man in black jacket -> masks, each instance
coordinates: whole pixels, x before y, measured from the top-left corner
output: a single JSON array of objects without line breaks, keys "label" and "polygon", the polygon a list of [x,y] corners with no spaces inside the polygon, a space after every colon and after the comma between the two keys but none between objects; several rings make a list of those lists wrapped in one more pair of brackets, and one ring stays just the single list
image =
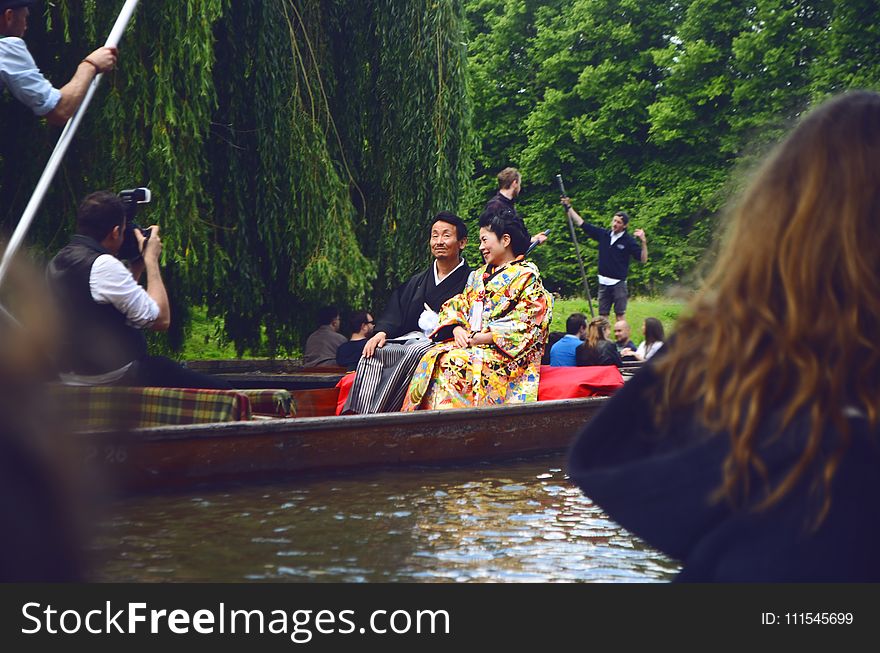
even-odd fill
[{"label": "man in black jacket", "polygon": [[598,243],[598,272],[599,288],[598,299],[600,316],[608,317],[613,303],[617,321],[625,319],[628,296],[626,281],[630,258],[636,259],[643,263],[647,262],[648,254],[645,232],[641,229],[635,230],[632,237],[627,231],[630,216],[621,210],[614,214],[609,230],[587,223],[573,208],[568,197],[562,197],[561,201],[567,212],[577,226],[580,226],[586,235]]},{"label": "man in black jacket", "polygon": [[376,321],[373,335],[364,347],[363,357],[371,358],[377,348],[383,347],[388,339],[398,339],[408,334],[429,333],[436,327],[436,317],[443,303],[463,290],[471,270],[461,255],[467,243],[467,227],[461,218],[449,212],[440,212],[435,216],[431,226],[430,247],[435,262],[427,270],[416,274],[394,291],[382,316]]},{"label": "man in black jacket", "polygon": [[343,411],[363,414],[399,410],[405,391],[422,355],[434,343],[426,337],[438,325],[438,314],[443,303],[463,291],[471,270],[461,255],[467,243],[467,227],[459,217],[449,212],[441,212],[436,215],[431,226],[430,246],[434,261],[427,271],[418,273],[394,291],[382,316],[376,321],[374,334],[364,346],[363,355],[358,364],[356,377]]}]

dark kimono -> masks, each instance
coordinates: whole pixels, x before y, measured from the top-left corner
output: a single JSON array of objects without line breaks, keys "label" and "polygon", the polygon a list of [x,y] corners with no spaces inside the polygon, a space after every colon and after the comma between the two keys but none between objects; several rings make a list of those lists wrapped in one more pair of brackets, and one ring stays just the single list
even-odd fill
[{"label": "dark kimono", "polygon": [[375,332],[382,331],[386,333],[388,340],[382,348],[377,348],[372,358],[360,358],[357,364],[357,373],[350,393],[343,409],[343,413],[367,414],[400,410],[411,377],[423,354],[433,343],[426,338],[393,341],[413,332],[420,332],[419,319],[426,306],[438,313],[445,302],[462,292],[471,270],[466,262],[436,285],[433,263],[426,271],[415,275],[393,292],[385,311],[375,326]]}]

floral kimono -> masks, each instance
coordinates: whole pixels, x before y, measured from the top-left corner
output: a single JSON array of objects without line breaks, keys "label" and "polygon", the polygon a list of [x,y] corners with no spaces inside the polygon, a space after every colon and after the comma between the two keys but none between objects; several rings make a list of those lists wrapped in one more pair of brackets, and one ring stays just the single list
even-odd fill
[{"label": "floral kimono", "polygon": [[520,258],[496,270],[486,266],[472,271],[462,294],[448,300],[441,308],[437,332],[445,328],[461,326],[473,333],[492,333],[493,343],[460,349],[453,341],[436,345],[424,354],[409,385],[402,410],[455,408],[506,403],[519,403],[537,400],[540,363],[551,319],[552,297],[543,287],[537,266]]}]

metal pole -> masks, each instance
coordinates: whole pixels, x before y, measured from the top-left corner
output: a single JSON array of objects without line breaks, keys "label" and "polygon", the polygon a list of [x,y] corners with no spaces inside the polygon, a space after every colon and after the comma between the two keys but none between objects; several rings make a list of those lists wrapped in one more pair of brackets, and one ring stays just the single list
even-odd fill
[{"label": "metal pole", "polygon": [[[570,230],[570,234],[575,247],[579,268],[580,274],[587,299],[591,318],[595,317],[588,283],[581,255],[574,225],[567,209],[564,208],[565,213]],[[567,197],[564,186],[561,174],[557,174],[556,177],[561,195]]]},{"label": "metal pole", "polygon": [[[103,74],[98,74],[93,80],[81,104],[66,125],[28,203],[0,261],[0,286],[2,284],[14,257],[21,245],[53,179],[97,88]],[[140,0],[126,0],[124,5],[105,44],[106,47],[117,47],[120,40]]]}]

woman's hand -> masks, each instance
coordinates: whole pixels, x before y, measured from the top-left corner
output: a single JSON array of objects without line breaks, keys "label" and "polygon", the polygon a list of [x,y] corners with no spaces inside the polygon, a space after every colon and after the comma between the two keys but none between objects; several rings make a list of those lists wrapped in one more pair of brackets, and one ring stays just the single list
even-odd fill
[{"label": "woman's hand", "polygon": [[457,347],[462,348],[467,348],[470,344],[470,335],[467,330],[460,326],[456,326],[453,331],[454,340]]},{"label": "woman's hand", "polygon": [[472,346],[477,345],[485,345],[492,344],[493,338],[491,332],[482,332],[477,334],[472,335],[470,339]]}]

